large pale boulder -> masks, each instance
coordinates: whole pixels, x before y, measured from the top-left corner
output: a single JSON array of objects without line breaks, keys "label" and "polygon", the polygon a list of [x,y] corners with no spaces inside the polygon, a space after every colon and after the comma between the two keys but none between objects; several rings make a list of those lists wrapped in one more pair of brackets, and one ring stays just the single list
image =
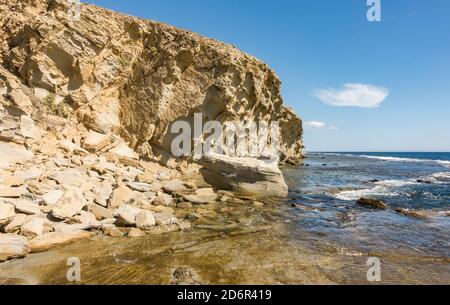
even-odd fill
[{"label": "large pale boulder", "polygon": [[131,189],[124,185],[120,185],[119,187],[114,190],[110,201],[109,206],[111,208],[117,208],[131,200],[135,195],[133,191]]},{"label": "large pale boulder", "polygon": [[26,237],[10,234],[0,234],[0,263],[9,259],[20,258],[24,257],[29,254],[31,249],[30,245]]},{"label": "large pale boulder", "polygon": [[143,210],[132,206],[130,205],[123,205],[114,211],[114,216],[117,220],[116,224],[120,225],[121,226],[135,226],[136,224],[136,218]]},{"label": "large pale boulder", "polygon": [[156,221],[154,215],[151,211],[143,211],[138,214],[137,215],[135,221],[136,219],[136,226],[137,228],[145,230],[155,226],[156,225]]},{"label": "large pale boulder", "polygon": [[62,198],[58,202],[55,207],[52,208],[51,212],[52,216],[58,219],[62,219],[62,220],[71,218],[79,213],[87,204],[86,200],[81,192],[76,190],[71,189],[66,191]]},{"label": "large pale boulder", "polygon": [[63,197],[64,193],[63,191],[59,190],[53,190],[49,192],[48,192],[44,195],[42,197],[43,202],[47,205],[51,205],[50,206],[54,205]]},{"label": "large pale boulder", "polygon": [[80,240],[87,239],[91,237],[90,233],[85,231],[77,231],[73,232],[66,233],[60,232],[55,232],[44,234],[33,239],[28,243],[31,247],[31,253],[43,252],[48,250],[54,247],[59,246],[66,245]]},{"label": "large pale boulder", "polygon": [[30,217],[30,216],[23,214],[16,214],[13,218],[3,229],[5,233],[17,233],[20,231],[21,227]]},{"label": "large pale boulder", "polygon": [[6,143],[0,141],[0,169],[8,167],[17,163],[24,163],[30,160],[34,157],[33,153],[22,146],[12,143]]},{"label": "large pale boulder", "polygon": [[26,193],[26,189],[25,188],[9,187],[4,187],[0,186],[0,197],[5,198],[18,198],[22,196],[22,195]]},{"label": "large pale boulder", "polygon": [[57,184],[76,187],[80,187],[87,179],[88,181],[88,177],[86,174],[79,170],[73,169],[67,169],[69,170],[65,170],[59,171],[50,176],[49,178],[54,180],[59,183]]},{"label": "large pale boulder", "polygon": [[41,213],[41,211],[37,203],[32,201],[33,200],[25,199],[19,199],[14,201],[10,201],[15,207],[16,211],[23,214],[32,215]]},{"label": "large pale boulder", "polygon": [[89,151],[94,153],[104,148],[111,143],[111,136],[110,134],[106,134],[98,133],[94,131],[90,131],[87,135],[85,141],[84,139],[83,148],[84,148]]},{"label": "large pale boulder", "polygon": [[278,166],[278,162],[276,159],[270,160],[263,160],[247,157],[232,157],[216,154],[209,154],[200,161],[204,167],[201,171],[205,181],[219,189],[226,190],[231,190],[239,193],[248,194],[252,194],[263,197],[286,197],[288,194],[288,189],[283,176]]},{"label": "large pale boulder", "polygon": [[191,194],[182,196],[184,199],[190,202],[197,204],[206,204],[214,202],[217,198],[218,197],[217,195],[212,188],[201,188],[203,189],[198,189],[194,192]]},{"label": "large pale boulder", "polygon": [[168,194],[160,192],[159,192],[156,197],[153,201],[153,204],[157,206],[161,206],[172,207],[174,206],[174,201],[172,196]]},{"label": "large pale boulder", "polygon": [[47,224],[47,220],[43,218],[37,217],[30,217],[21,227],[21,235],[28,237],[32,237],[39,236],[49,231],[51,227]]},{"label": "large pale boulder", "polygon": [[8,223],[14,218],[15,214],[15,209],[14,205],[7,203],[1,202],[0,200],[0,226],[4,225]]},{"label": "large pale boulder", "polygon": [[32,139],[37,140],[41,137],[42,132],[35,124],[32,118],[28,116],[24,115],[23,114],[20,118],[20,127],[19,134],[25,138],[29,138]]}]

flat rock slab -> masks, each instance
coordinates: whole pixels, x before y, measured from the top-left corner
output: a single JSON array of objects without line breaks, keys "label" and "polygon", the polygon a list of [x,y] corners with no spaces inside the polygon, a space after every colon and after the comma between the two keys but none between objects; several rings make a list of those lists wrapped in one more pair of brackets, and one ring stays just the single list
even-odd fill
[{"label": "flat rock slab", "polygon": [[104,148],[111,143],[111,135],[104,134],[98,133],[94,131],[91,130],[86,137],[82,147],[91,152],[96,152]]},{"label": "flat rock slab", "polygon": [[56,232],[48,233],[41,236],[35,238],[28,243],[31,247],[31,252],[34,253],[43,252],[48,250],[54,247],[60,246],[67,245],[74,242],[85,239],[89,239],[91,236],[89,232],[83,231],[79,231],[75,232],[67,233]]},{"label": "flat rock slab", "polygon": [[7,198],[18,198],[20,197],[27,192],[26,189],[22,188],[8,187],[0,187],[0,197]]},{"label": "flat rock slab", "polygon": [[181,193],[189,191],[190,190],[186,187],[185,182],[177,180],[173,180],[173,181],[166,182],[163,186],[164,191],[165,191],[170,194]]},{"label": "flat rock slab", "polygon": [[0,234],[0,263],[9,259],[20,258],[27,256],[31,252],[31,247],[26,237],[10,234]]},{"label": "flat rock slab", "polygon": [[66,185],[70,186],[79,187],[85,182],[88,180],[88,176],[82,172],[78,170],[74,170],[70,169],[71,170],[65,170],[57,172],[49,177],[50,179],[54,180],[59,183],[58,184],[62,185]]},{"label": "flat rock slab", "polygon": [[38,204],[30,200],[24,199],[18,199],[20,200],[10,201],[15,207],[16,211],[25,214],[29,215],[40,214],[41,212],[40,208],[39,208]]},{"label": "flat rock slab", "polygon": [[54,190],[52,191],[51,191],[42,196],[42,199],[46,205],[50,205],[51,206],[57,204],[64,194],[64,192],[60,190]]},{"label": "flat rock slab", "polygon": [[147,192],[152,190],[152,185],[146,183],[138,182],[131,182],[127,183],[127,186],[133,190],[141,192]]},{"label": "flat rock slab", "polygon": [[16,214],[15,213],[15,209],[14,205],[7,203],[1,202],[0,200],[0,226],[8,223],[9,221],[13,219]]},{"label": "flat rock slab", "polygon": [[193,194],[187,195],[183,195],[183,198],[188,201],[197,204],[206,204],[214,202],[217,198],[217,194],[210,188],[202,188],[204,189],[199,189],[194,192]]},{"label": "flat rock slab", "polygon": [[8,143],[0,142],[0,168],[6,168],[16,163],[24,163],[34,158],[34,154],[26,149],[22,146],[12,143]]},{"label": "flat rock slab", "polygon": [[87,201],[81,193],[74,190],[68,190],[59,201],[56,206],[52,208],[51,212],[54,217],[58,219],[62,219],[62,220],[71,218],[76,215],[87,205]]}]

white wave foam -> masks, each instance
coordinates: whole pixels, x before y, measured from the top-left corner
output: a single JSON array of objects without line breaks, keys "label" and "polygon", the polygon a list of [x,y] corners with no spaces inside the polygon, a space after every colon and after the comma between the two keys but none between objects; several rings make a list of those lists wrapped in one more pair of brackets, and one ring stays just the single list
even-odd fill
[{"label": "white wave foam", "polygon": [[350,201],[357,200],[361,198],[361,197],[380,196],[394,196],[399,195],[396,193],[391,191],[388,187],[380,185],[378,185],[373,188],[349,191],[345,191],[335,194],[334,197],[341,200]]},{"label": "white wave foam", "polygon": [[437,160],[436,162],[439,164],[443,165],[447,167],[450,167],[450,161],[444,160]]},{"label": "white wave foam", "polygon": [[359,155],[360,157],[364,157],[364,158],[380,160],[385,161],[405,162],[425,162],[434,161],[432,160],[423,159],[409,158],[394,157],[380,156],[375,156],[363,155]]},{"label": "white wave foam", "polygon": [[386,180],[377,182],[375,183],[378,185],[389,187],[402,187],[408,185],[412,185],[417,184],[417,182],[410,180]]},{"label": "white wave foam", "polygon": [[441,172],[439,173],[435,173],[429,176],[426,176],[418,179],[427,183],[442,184],[450,183],[450,172]]},{"label": "white wave foam", "polygon": [[398,157],[380,156],[360,155],[356,155],[363,158],[365,158],[379,160],[384,161],[401,162],[405,162],[426,163],[436,163],[443,166],[450,167],[450,161],[446,160],[437,160],[427,159],[407,158]]},{"label": "white wave foam", "polygon": [[349,191],[343,191],[338,193],[334,195],[337,199],[349,201],[358,199],[362,197],[379,196],[395,196],[399,194],[392,189],[399,188],[409,185],[419,184],[415,181],[411,180],[384,180],[375,183],[375,187],[366,189],[355,190]]}]

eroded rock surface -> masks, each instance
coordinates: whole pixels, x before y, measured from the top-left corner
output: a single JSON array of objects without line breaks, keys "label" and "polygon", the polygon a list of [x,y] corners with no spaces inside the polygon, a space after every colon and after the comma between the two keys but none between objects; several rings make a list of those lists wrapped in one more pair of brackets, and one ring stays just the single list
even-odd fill
[{"label": "eroded rock surface", "polygon": [[[109,144],[109,137],[100,134],[120,133],[140,155],[164,156],[171,148],[170,125],[180,119],[191,121],[194,112],[202,112],[205,120],[216,120],[222,122],[238,120],[278,121],[281,129],[281,161],[298,164],[302,153],[302,123],[292,110],[284,106],[280,91],[280,80],[266,64],[232,46],[183,30],[163,24],[115,13],[92,5],[81,4],[81,21],[71,22],[67,14],[68,2],[60,0],[11,1],[1,0],[0,5],[0,19],[2,23],[0,34],[0,59],[3,67],[0,71],[0,89],[7,92],[9,104],[19,107],[28,114],[37,113],[42,109],[57,115],[76,118],[98,134],[90,133],[85,145],[90,151],[100,149]],[[132,153],[119,145],[116,149],[119,153]],[[39,133],[28,131],[26,135],[34,135]]]},{"label": "eroded rock surface", "polygon": [[[231,46],[170,26],[119,14],[90,5],[82,4],[81,20],[73,23],[67,15],[68,2],[60,0],[0,0],[0,261],[26,256],[30,252],[39,252],[101,234],[112,237],[135,236],[191,230],[191,220],[205,221],[205,207],[238,202],[251,205],[254,197],[219,196],[218,189],[224,188],[245,193],[257,192],[264,196],[283,196],[288,192],[277,163],[263,167],[257,159],[230,158],[202,166],[188,158],[176,158],[170,154],[172,138],[171,125],[178,120],[192,121],[194,113],[202,113],[203,119],[224,122],[240,120],[278,122],[281,128],[281,161],[295,164],[302,159],[301,121],[291,110],[283,106],[280,94],[280,81],[267,65]],[[202,177],[199,170],[206,170],[212,175],[227,172],[220,180],[224,185]]]}]

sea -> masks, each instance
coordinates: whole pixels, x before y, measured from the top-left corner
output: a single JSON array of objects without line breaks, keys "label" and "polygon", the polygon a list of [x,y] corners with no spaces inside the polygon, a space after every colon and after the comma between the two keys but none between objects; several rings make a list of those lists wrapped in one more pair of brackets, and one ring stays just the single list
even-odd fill
[{"label": "sea", "polygon": [[[385,152],[381,153],[367,152],[320,152],[307,154],[303,167],[283,169],[290,189],[290,202],[294,208],[295,223],[299,232],[309,232],[318,239],[341,244],[366,253],[407,251],[412,254],[450,258],[450,153],[416,152]],[[386,210],[375,210],[357,205],[356,201],[362,197],[380,199],[390,207]],[[397,213],[398,209],[420,211],[428,217],[417,218]]]}]

